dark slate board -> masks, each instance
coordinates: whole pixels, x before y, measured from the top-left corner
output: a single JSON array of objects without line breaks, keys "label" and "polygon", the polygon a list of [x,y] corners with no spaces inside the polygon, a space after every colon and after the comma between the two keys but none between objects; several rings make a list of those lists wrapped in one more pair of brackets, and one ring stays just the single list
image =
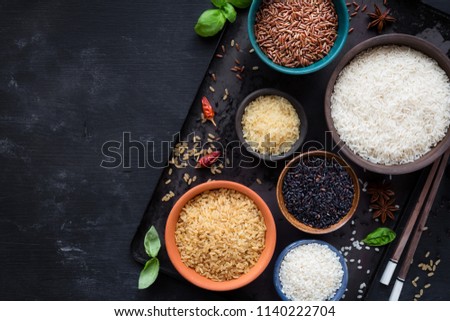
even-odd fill
[{"label": "dark slate board", "polygon": [[[303,150],[325,148],[332,151],[331,140],[325,133],[326,129],[323,108],[323,98],[328,79],[338,60],[323,70],[310,75],[298,77],[284,75],[273,71],[264,65],[255,54],[249,54],[250,46],[246,30],[246,19],[240,18],[237,22],[230,26],[220,42],[226,47],[225,58],[214,58],[210,65],[181,131],[180,139],[173,142],[190,140],[192,132],[206,140],[207,133],[212,133],[221,138],[220,142],[225,146],[229,143],[236,145],[237,137],[234,130],[234,117],[238,104],[247,94],[259,88],[272,87],[282,90],[296,97],[305,108],[309,124],[309,130]],[[317,237],[301,233],[286,222],[278,208],[275,196],[275,187],[278,176],[283,166],[282,162],[268,166],[254,162],[255,167],[251,169],[243,169],[238,166],[239,160],[248,160],[249,155],[235,150],[231,154],[227,148],[226,156],[234,160],[232,168],[225,168],[221,175],[213,175],[207,170],[198,170],[191,168],[175,169],[170,177],[166,168],[154,193],[131,245],[132,253],[137,262],[143,263],[146,259],[142,244],[145,233],[151,225],[155,225],[160,234],[164,233],[165,221],[172,206],[179,196],[189,189],[182,178],[185,172],[198,177],[194,186],[209,179],[225,179],[240,182],[256,191],[267,203],[271,209],[277,225],[278,238],[274,258],[268,268],[256,281],[241,289],[223,294],[225,298],[261,300],[277,300],[278,298],[272,285],[272,276],[274,259],[286,245],[296,240],[306,238],[316,238],[326,240],[338,248],[352,246],[352,237],[358,240],[381,224],[374,222],[368,209],[368,196],[363,192],[355,220],[355,225],[349,224],[338,231],[325,236]],[[360,294],[365,299],[369,289],[365,287],[362,295],[358,291],[362,283],[373,284],[389,247],[384,247],[378,253],[371,249],[358,251],[353,248],[346,258],[355,259],[354,263],[348,263],[350,275],[346,300],[356,300]],[[399,218],[394,222],[390,222],[386,225],[397,229],[402,219],[409,214],[407,210],[414,201],[414,189],[421,189],[421,171],[411,174],[392,177],[374,174],[353,166],[363,182],[390,181],[396,193],[396,201],[402,210]],[[393,12],[400,16],[408,17],[399,21],[391,31],[416,34],[425,29],[430,17],[437,18],[430,12],[420,20],[421,26],[406,24],[405,20],[412,17],[413,9],[408,8],[406,13],[400,13],[405,9],[399,4],[397,8],[393,3]],[[377,34],[366,30],[366,17],[358,16],[351,21],[355,31],[351,34],[342,54],[361,41]],[[207,96],[213,103],[217,112],[216,121],[219,127],[215,128],[209,123],[200,124],[201,105],[200,100],[203,95]],[[173,268],[163,247],[159,255],[162,263],[162,271],[176,278],[180,277]],[[440,32],[434,29],[420,34],[445,50],[447,44],[439,38]],[[243,81],[238,80],[229,69],[235,65],[235,58],[246,67]],[[171,190],[177,195],[168,202],[161,202],[161,198]],[[226,87],[231,96],[226,102],[221,99]],[[240,52],[230,46],[232,39],[240,45]],[[217,74],[217,82],[212,81],[210,73]],[[259,66],[259,71],[252,71],[252,66]],[[264,183],[260,186],[256,181],[257,177]],[[172,182],[166,186],[164,182],[170,178]],[[214,94],[209,90],[209,86],[214,86]],[[223,53],[220,47],[216,53]],[[449,33],[448,29],[444,28],[444,32]]]}]

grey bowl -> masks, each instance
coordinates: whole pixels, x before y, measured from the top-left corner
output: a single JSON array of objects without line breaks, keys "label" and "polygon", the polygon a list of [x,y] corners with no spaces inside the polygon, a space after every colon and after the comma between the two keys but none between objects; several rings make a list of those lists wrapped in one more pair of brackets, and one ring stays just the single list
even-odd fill
[{"label": "grey bowl", "polygon": [[[295,98],[288,94],[279,90],[272,88],[263,88],[253,92],[243,99],[238,108],[235,120],[235,126],[238,137],[241,143],[250,154],[264,161],[269,161],[273,162],[285,159],[293,155],[301,146],[305,140],[308,128],[307,118],[302,106]],[[298,140],[296,141],[288,152],[281,154],[274,155],[258,153],[250,146],[243,136],[242,119],[245,109],[252,101],[261,96],[265,96],[267,95],[274,95],[284,97],[292,104],[296,111],[300,120],[300,132]]]}]

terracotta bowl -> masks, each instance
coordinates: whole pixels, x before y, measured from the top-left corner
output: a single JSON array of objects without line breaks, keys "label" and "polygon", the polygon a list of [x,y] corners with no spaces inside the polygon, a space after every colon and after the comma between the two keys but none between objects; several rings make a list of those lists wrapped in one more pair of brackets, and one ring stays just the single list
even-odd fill
[{"label": "terracotta bowl", "polygon": [[[276,190],[277,201],[280,209],[285,218],[295,227],[301,231],[311,234],[326,234],[337,230],[347,223],[355,213],[358,205],[360,194],[360,189],[358,179],[354,171],[345,160],[335,154],[325,151],[313,151],[305,153],[299,155],[290,161],[284,168],[279,177]],[[298,162],[309,157],[315,157],[313,156],[330,159],[333,159],[346,169],[352,180],[354,188],[354,195],[351,207],[345,216],[338,222],[326,228],[316,228],[305,224],[296,219],[286,208],[282,188],[286,174],[291,168],[295,167]]]},{"label": "terracotta bowl", "polygon": [[[226,291],[236,289],[245,286],[257,278],[265,269],[272,258],[276,243],[276,229],[273,217],[269,208],[262,198],[252,190],[241,184],[229,181],[211,181],[194,187],[185,193],[175,204],[168,217],[165,230],[165,239],[167,252],[170,260],[178,272],[187,280],[195,285],[208,290],[219,291]],[[207,278],[199,274],[193,269],[186,266],[181,260],[180,254],[175,239],[175,235],[176,225],[181,211],[185,204],[190,200],[203,192],[220,188],[231,189],[235,190],[251,198],[263,215],[266,227],[266,234],[265,247],[257,263],[252,267],[248,273],[241,276],[237,279],[219,282]]]},{"label": "terracotta bowl", "polygon": [[361,157],[350,149],[340,138],[334,125],[331,115],[331,98],[336,80],[344,67],[356,56],[360,53],[370,48],[385,45],[397,45],[406,46],[416,50],[434,59],[450,78],[450,59],[436,47],[430,43],[424,40],[414,36],[403,34],[389,34],[371,38],[359,44],[346,53],[337,66],[330,78],[326,89],[324,105],[327,125],[332,134],[333,139],[340,148],[342,153],[356,164],[366,169],[377,173],[395,175],[413,172],[428,166],[444,153],[450,146],[450,129],[448,129],[445,137],[433,148],[427,153],[413,162],[399,165],[386,165],[373,163]]}]

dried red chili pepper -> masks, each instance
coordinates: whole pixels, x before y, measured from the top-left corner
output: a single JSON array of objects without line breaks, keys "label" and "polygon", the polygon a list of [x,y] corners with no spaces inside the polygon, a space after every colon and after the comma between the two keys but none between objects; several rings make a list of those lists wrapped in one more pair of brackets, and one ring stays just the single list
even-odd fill
[{"label": "dried red chili pepper", "polygon": [[221,154],[220,151],[213,151],[213,152],[204,156],[199,159],[197,164],[196,167],[197,168],[202,168],[209,167],[217,161]]},{"label": "dried red chili pepper", "polygon": [[202,98],[202,109],[205,119],[209,120],[215,125],[213,126],[217,126],[214,120],[214,116],[215,114],[213,109],[207,98],[205,96],[203,97]]}]

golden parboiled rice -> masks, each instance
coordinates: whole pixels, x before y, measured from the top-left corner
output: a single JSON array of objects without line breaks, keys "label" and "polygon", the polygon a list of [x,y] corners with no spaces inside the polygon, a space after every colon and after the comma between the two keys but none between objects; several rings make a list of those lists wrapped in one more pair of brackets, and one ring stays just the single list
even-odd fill
[{"label": "golden parboiled rice", "polygon": [[265,236],[266,228],[262,214],[254,202],[247,196],[237,191],[230,189],[217,189],[204,192],[187,202],[181,211],[177,224],[175,234],[176,243],[180,253],[183,263],[205,277],[215,281],[222,281],[236,279],[245,274],[256,264],[265,246]]},{"label": "golden parboiled rice", "polygon": [[259,96],[249,104],[245,109],[241,122],[242,126],[243,136],[252,149],[261,154],[279,155],[288,152],[299,138],[300,132],[300,119],[294,107],[289,100],[283,97],[274,95]]}]

